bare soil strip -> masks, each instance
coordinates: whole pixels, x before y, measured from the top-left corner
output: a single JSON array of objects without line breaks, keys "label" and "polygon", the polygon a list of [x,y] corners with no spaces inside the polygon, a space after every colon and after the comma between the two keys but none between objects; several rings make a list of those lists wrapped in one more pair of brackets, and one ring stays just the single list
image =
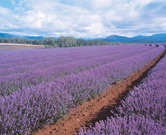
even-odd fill
[{"label": "bare soil strip", "polygon": [[147,65],[125,79],[117,83],[112,85],[104,92],[99,96],[96,98],[84,103],[71,111],[69,114],[67,114],[65,118],[60,120],[55,124],[53,125],[49,125],[38,131],[32,134],[35,135],[72,135],[76,132],[80,130],[80,129],[83,125],[87,125],[87,129],[89,124],[90,125],[94,126],[94,123],[100,120],[106,119],[106,117],[108,117],[112,115],[110,111],[112,109],[120,104],[120,102],[130,90],[132,90],[134,86],[136,86],[140,83],[143,78],[145,78],[149,70],[155,66],[160,59],[164,57],[165,53],[165,51],[163,51],[160,55],[153,60]]},{"label": "bare soil strip", "polygon": [[0,50],[10,50],[23,49],[36,48],[44,48],[44,45],[36,45],[26,44],[22,44],[8,43],[0,43]]},{"label": "bare soil strip", "polygon": [[37,45],[29,44],[25,44],[13,43],[0,43],[0,45],[10,45],[11,46],[12,45],[17,46],[15,45],[21,46],[19,45],[24,46],[35,46],[40,47],[38,46],[43,47],[45,46],[43,45]]}]

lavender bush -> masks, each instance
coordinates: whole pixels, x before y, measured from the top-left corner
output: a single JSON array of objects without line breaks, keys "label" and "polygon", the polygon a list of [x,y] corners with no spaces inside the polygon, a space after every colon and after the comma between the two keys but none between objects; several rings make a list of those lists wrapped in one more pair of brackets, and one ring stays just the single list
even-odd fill
[{"label": "lavender bush", "polygon": [[45,82],[37,85],[28,87],[24,87],[21,89],[14,92],[9,95],[0,96],[0,134],[30,134],[32,130],[36,129],[40,127],[44,124],[47,123],[47,124],[56,122],[60,118],[64,116],[68,111],[70,109],[80,104],[85,101],[90,99],[103,92],[111,83],[116,82],[126,77],[144,66],[157,56],[164,50],[164,46],[159,47],[154,49],[154,48],[144,52],[136,54],[130,57],[122,58],[118,60],[92,68],[86,71],[75,74],[70,74],[66,76],[58,78],[54,80],[49,82]]},{"label": "lavender bush", "polygon": [[42,68],[49,67],[53,65],[58,65],[77,61],[103,57],[106,56],[110,56],[110,55],[129,52],[134,54],[133,50],[134,51],[138,51],[134,53],[137,53],[151,49],[155,48],[154,46],[152,47],[140,45],[124,45],[119,48],[118,46],[105,46],[99,47],[99,46],[94,48],[92,47],[82,47],[81,49],[76,47],[77,48],[69,48],[67,49],[63,48],[48,50],[38,50],[25,51],[8,53],[4,53],[0,59],[0,68],[1,66],[0,72],[0,76],[2,75],[6,75],[16,73],[23,72],[27,70],[41,69]]},{"label": "lavender bush", "polygon": [[6,76],[2,76],[0,80],[0,95],[4,95],[12,93],[12,92],[22,88],[23,87],[40,84],[40,83],[47,82],[57,79],[57,78],[67,76],[65,75],[75,74],[92,69],[105,64],[113,62],[122,58],[130,57],[135,55],[138,53],[142,53],[147,51],[140,48],[137,51],[137,48],[133,48],[133,51],[131,48],[130,50],[123,53],[117,53],[110,55],[112,56],[107,56],[99,58],[95,58],[73,62],[61,65],[57,65],[49,67],[44,69],[40,69],[22,73],[13,74]]},{"label": "lavender bush", "polygon": [[[66,61],[63,57],[61,60],[57,60],[46,62],[43,64],[32,64],[32,66],[27,65],[23,66],[17,66],[13,68],[1,69],[0,72],[2,75],[0,79],[0,95],[8,95],[14,91],[19,90],[17,89],[22,89],[22,87],[27,87],[32,85],[36,85],[44,82],[48,82],[57,79],[57,78],[72,74],[76,74],[80,72],[86,71],[90,69],[95,68],[102,65],[113,62],[122,58],[130,57],[136,55],[136,54],[145,52],[149,50],[154,49],[154,47],[136,46],[128,46],[124,48],[122,45],[122,48],[116,48],[110,47],[113,48],[110,52],[110,54],[108,54],[99,58],[96,55],[94,59],[92,56],[83,58],[82,60],[82,56],[79,56],[79,57],[75,54],[77,57],[77,61],[75,58],[75,62],[71,62],[66,64],[62,64],[63,62],[67,62]],[[120,52],[123,48],[125,52]],[[50,62],[55,65],[50,66]],[[43,66],[42,68],[41,70],[41,66]],[[108,49],[110,48],[105,47]],[[4,63],[3,66],[5,65]]]},{"label": "lavender bush", "polygon": [[123,101],[121,106],[117,108],[118,115],[117,113],[115,113],[115,117],[110,117],[109,119],[108,117],[106,121],[101,121],[97,122],[95,127],[91,127],[88,131],[84,128],[83,127],[79,133],[79,135],[131,135],[136,134],[140,135],[144,134],[149,135],[165,135],[166,133],[166,82],[166,57],[165,57],[152,69],[148,75],[148,77],[144,79],[142,83],[137,87],[132,90],[126,99]]}]

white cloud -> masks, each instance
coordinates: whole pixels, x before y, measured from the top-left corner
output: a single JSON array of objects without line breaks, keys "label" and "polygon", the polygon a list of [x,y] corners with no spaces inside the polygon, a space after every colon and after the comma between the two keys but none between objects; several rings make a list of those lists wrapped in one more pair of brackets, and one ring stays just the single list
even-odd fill
[{"label": "white cloud", "polygon": [[[25,30],[29,34],[42,35],[46,36],[51,36],[70,35],[80,37],[94,37],[107,36],[113,34],[118,34],[130,36],[140,34],[148,33],[157,33],[166,29],[165,26],[166,26],[164,17],[163,13],[158,14],[158,12],[164,10],[160,7],[153,8],[153,11],[146,11],[145,7],[152,3],[157,2],[159,5],[165,1],[163,0],[117,0],[119,1],[111,0],[72,0],[68,1],[62,0],[23,0],[21,1],[11,0],[16,10],[12,12],[6,8],[0,7],[0,15],[4,17],[1,20],[1,24],[0,29],[5,29],[12,30],[16,32],[21,32],[21,29],[25,34]],[[146,32],[142,31],[147,28]],[[160,19],[160,21],[156,20]],[[8,15],[5,17],[3,16]]]},{"label": "white cloud", "polygon": [[114,0],[92,0],[92,6],[95,8],[104,8],[112,6],[114,2],[112,1]]},{"label": "white cloud", "polygon": [[8,10],[10,9],[4,8],[0,6],[0,15],[5,15],[9,14],[10,11]]}]

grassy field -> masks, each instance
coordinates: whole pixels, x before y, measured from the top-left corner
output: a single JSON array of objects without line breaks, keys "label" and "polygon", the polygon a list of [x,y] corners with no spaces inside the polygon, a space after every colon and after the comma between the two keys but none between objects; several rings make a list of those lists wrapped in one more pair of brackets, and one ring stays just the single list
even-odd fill
[{"label": "grassy field", "polygon": [[44,48],[44,45],[36,45],[26,44],[22,44],[8,43],[0,43],[0,50],[11,50],[20,49],[33,48]]}]

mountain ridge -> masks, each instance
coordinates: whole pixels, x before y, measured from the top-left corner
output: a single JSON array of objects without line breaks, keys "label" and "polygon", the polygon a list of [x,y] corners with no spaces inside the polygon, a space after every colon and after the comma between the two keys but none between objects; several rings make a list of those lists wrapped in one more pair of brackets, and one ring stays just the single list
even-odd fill
[{"label": "mountain ridge", "polygon": [[15,38],[28,39],[35,39],[39,40],[40,39],[44,39],[44,37],[40,36],[23,36],[11,34],[5,33],[0,33],[0,38]]},{"label": "mountain ridge", "polygon": [[[133,43],[131,42],[140,43],[148,43],[152,42],[150,43],[155,42],[166,42],[166,33],[161,33],[157,34],[154,34],[150,36],[144,36],[140,35],[132,37],[129,37],[117,35],[112,35],[102,38],[92,38],[94,39],[88,38],[83,38],[81,39],[88,40],[100,40],[104,41],[117,42],[128,43],[126,42]],[[46,37],[38,36],[22,36],[16,35],[5,33],[0,33],[0,37],[3,38],[14,38],[29,39],[36,39],[38,40],[43,39]],[[55,39],[57,39],[57,37],[52,37]],[[79,39],[81,38],[76,38]]]},{"label": "mountain ridge", "polygon": [[128,37],[116,35],[112,35],[105,38],[101,38],[99,39],[105,41],[120,42],[125,42],[123,43],[128,42],[136,42],[140,43],[147,42],[166,42],[166,33],[161,33],[157,34],[154,34],[150,36],[143,36],[141,35],[132,37]]}]

